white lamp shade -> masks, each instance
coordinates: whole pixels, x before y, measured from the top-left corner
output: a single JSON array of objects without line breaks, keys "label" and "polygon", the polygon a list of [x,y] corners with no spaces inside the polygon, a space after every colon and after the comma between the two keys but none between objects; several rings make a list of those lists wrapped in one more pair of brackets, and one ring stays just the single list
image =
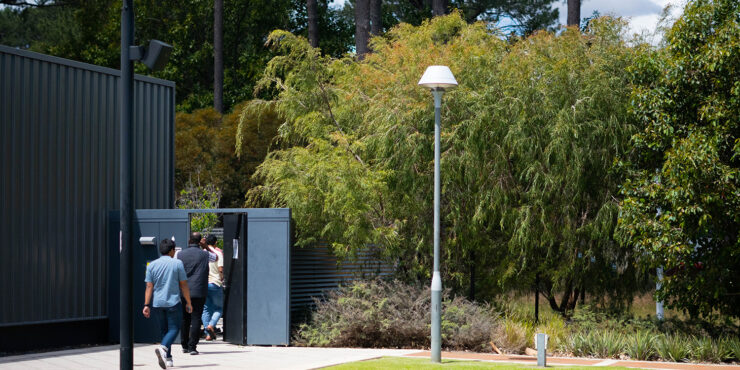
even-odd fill
[{"label": "white lamp shade", "polygon": [[458,84],[449,67],[445,66],[434,65],[428,67],[419,81],[418,85],[432,89],[438,88],[445,89],[457,86]]}]

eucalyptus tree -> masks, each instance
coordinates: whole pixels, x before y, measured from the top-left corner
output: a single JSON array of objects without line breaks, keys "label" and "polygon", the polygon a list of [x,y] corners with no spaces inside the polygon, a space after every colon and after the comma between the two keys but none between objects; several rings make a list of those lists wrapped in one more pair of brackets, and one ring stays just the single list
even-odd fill
[{"label": "eucalyptus tree", "polygon": [[666,301],[669,306],[685,310],[694,315],[724,314],[739,317],[740,311],[740,160],[740,55],[740,3],[729,0],[699,0],[688,3],[683,14],[668,32],[666,48],[644,56],[633,69],[635,83],[633,113],[641,124],[641,130],[632,139],[635,151],[623,161],[630,178],[625,182],[619,233],[624,244],[641,254],[643,263],[652,268],[664,266],[666,273],[657,297]]},{"label": "eucalyptus tree", "polygon": [[[579,289],[601,294],[616,294],[637,277],[629,251],[618,247],[612,237],[617,211],[615,194],[622,179],[613,169],[615,157],[624,153],[633,128],[628,119],[629,81],[625,70],[638,51],[627,46],[621,37],[624,23],[607,17],[593,22],[586,36],[572,29],[560,35],[541,33],[511,45],[483,23],[468,24],[458,11],[448,16],[436,17],[418,27],[402,23],[371,43],[373,51],[362,61],[322,56],[302,39],[280,30],[271,34],[267,42],[278,55],[269,62],[258,88],[277,88],[275,101],[254,101],[244,112],[252,116],[264,107],[275,108],[284,121],[279,130],[281,148],[270,153],[255,175],[264,183],[251,192],[274,205],[292,207],[299,246],[326,240],[339,255],[349,256],[368,246],[397,263],[399,274],[409,279],[429,279],[432,251],[433,109],[429,93],[415,85],[428,64],[449,65],[461,86],[446,94],[442,114],[442,243],[445,284],[461,291],[470,285],[473,275],[484,298],[508,288],[530,288],[539,275],[541,289],[556,310],[572,310]],[[565,293],[565,302],[555,302],[555,293]]]}]

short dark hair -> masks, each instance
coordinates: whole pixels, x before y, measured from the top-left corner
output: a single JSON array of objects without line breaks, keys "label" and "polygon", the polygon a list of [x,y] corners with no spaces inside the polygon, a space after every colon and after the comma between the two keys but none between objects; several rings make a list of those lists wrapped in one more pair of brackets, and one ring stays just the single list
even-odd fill
[{"label": "short dark hair", "polygon": [[172,250],[175,248],[175,242],[168,238],[164,238],[160,243],[159,250],[161,254],[162,255],[166,255]]},{"label": "short dark hair", "polygon": [[217,241],[217,237],[215,235],[211,234],[209,234],[206,238],[206,244],[209,245],[215,245]]},{"label": "short dark hair", "polygon": [[192,244],[199,244],[202,238],[202,236],[200,232],[192,232],[190,236],[189,243]]}]

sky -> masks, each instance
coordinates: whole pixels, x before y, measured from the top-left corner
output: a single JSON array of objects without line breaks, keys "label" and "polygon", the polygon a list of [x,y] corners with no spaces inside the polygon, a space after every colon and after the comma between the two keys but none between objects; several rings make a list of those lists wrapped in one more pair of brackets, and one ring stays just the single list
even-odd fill
[{"label": "sky", "polygon": [[[686,0],[582,0],[581,7],[581,18],[590,17],[596,9],[601,15],[614,15],[623,17],[629,20],[629,24],[631,33],[639,33],[646,31],[651,34],[655,31],[663,9],[670,4],[672,7],[670,14],[673,19],[677,18],[681,13]],[[559,9],[560,23],[565,25],[567,16],[567,1],[558,1],[555,5]]]}]

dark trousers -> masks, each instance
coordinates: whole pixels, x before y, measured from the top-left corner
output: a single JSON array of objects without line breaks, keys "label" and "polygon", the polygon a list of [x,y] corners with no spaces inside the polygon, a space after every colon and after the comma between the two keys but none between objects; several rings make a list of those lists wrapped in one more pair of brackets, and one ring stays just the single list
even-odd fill
[{"label": "dark trousers", "polygon": [[191,351],[195,351],[200,338],[201,326],[201,319],[206,299],[205,297],[201,298],[197,298],[191,297],[191,301],[193,309],[191,314],[186,311],[186,301],[182,299],[183,317],[181,331],[181,342],[182,348]]}]

